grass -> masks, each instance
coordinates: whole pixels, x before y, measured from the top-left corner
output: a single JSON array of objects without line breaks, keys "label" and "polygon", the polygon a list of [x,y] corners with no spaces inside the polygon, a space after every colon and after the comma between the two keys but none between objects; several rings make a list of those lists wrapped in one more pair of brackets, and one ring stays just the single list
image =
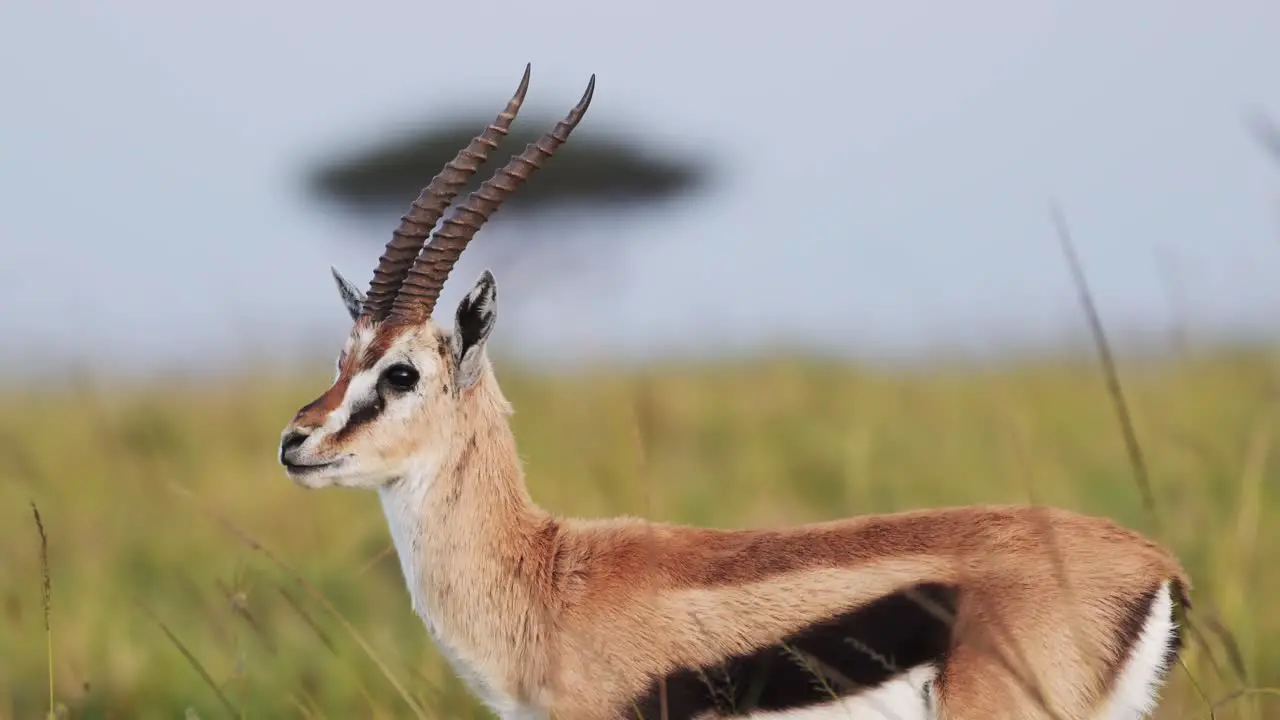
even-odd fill
[{"label": "grass", "polygon": [[[1277,363],[1266,352],[1224,351],[1172,360],[1121,363],[1134,426],[1145,454],[1158,521],[1144,505],[1103,379],[1095,361],[1042,361],[1001,368],[885,371],[810,360],[782,359],[550,377],[499,366],[535,499],[556,512],[575,515],[640,514],[662,520],[725,526],[800,523],[852,514],[961,503],[1038,501],[1110,516],[1156,536],[1179,552],[1195,581],[1197,637],[1166,693],[1161,718],[1204,717],[1235,718],[1280,717],[1280,655],[1280,494],[1272,454],[1277,438]],[[58,714],[95,718],[200,717],[487,717],[443,664],[411,610],[374,495],[349,491],[306,492],[288,481],[274,461],[278,432],[290,416],[328,384],[320,372],[303,380],[257,375],[206,385],[159,381],[141,388],[113,387],[105,381],[0,391],[0,717],[33,718],[65,704]],[[43,551],[52,583],[52,634],[45,627]],[[31,500],[38,506],[47,540],[33,528]]]}]

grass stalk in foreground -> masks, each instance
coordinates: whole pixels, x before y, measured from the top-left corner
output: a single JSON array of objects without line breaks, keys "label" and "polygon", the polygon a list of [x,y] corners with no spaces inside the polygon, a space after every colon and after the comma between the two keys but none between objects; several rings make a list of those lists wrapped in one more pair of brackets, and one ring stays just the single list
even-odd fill
[{"label": "grass stalk in foreground", "polygon": [[191,666],[200,676],[202,680],[214,693],[232,718],[243,717],[243,715],[226,696],[219,687],[217,683],[203,665],[188,648],[164,622],[157,617],[149,608],[140,601],[136,601],[137,606],[152,622],[156,624],[174,646],[184,657]]},{"label": "grass stalk in foreground", "polygon": [[51,625],[51,574],[48,556],[48,543],[47,534],[37,506],[34,501],[29,501],[40,540],[40,565],[42,581],[42,594],[41,599],[44,627],[46,638],[47,671],[48,675],[48,717],[55,717],[55,699],[53,653],[53,647]]}]

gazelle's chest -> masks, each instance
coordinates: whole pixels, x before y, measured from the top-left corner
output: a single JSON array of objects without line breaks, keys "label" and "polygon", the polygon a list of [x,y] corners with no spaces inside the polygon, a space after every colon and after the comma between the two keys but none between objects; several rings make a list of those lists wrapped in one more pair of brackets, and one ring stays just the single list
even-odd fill
[{"label": "gazelle's chest", "polygon": [[523,703],[494,686],[486,677],[485,673],[456,647],[449,642],[446,636],[434,628],[430,618],[423,615],[423,620],[440,650],[456,674],[480,700],[504,720],[541,720],[547,717],[545,710]]},{"label": "gazelle's chest", "polygon": [[485,671],[480,663],[459,642],[453,619],[441,611],[442,603],[431,597],[433,578],[426,572],[422,561],[424,536],[416,509],[421,507],[420,497],[409,488],[383,489],[380,494],[391,537],[395,547],[413,610],[420,618],[439,649],[457,676],[489,707],[503,720],[542,720],[548,716],[544,709],[523,703],[502,690]]},{"label": "gazelle's chest", "polygon": [[468,650],[453,640],[456,636],[449,626],[447,618],[436,616],[433,612],[434,604],[424,599],[415,598],[414,607],[440,651],[456,674],[481,701],[503,720],[545,720],[548,716],[546,709],[525,703],[505,691],[490,676],[476,659],[469,656]]}]

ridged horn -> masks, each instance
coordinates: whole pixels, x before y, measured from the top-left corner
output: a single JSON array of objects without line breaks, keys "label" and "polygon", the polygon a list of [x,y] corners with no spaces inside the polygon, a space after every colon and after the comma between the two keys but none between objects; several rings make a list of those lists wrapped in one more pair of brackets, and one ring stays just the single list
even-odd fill
[{"label": "ridged horn", "polygon": [[520,84],[505,108],[482,134],[478,135],[441,170],[420,193],[387,244],[370,284],[362,314],[380,321],[386,317],[405,277],[437,222],[468,180],[486,160],[489,153],[507,133],[524,100],[530,81],[531,65],[527,64]]},{"label": "ridged horn", "polygon": [[555,128],[527,146],[523,152],[513,158],[471,194],[443,224],[413,263],[405,277],[392,306],[390,317],[412,321],[420,321],[431,316],[443,285],[460,255],[477,232],[504,201],[555,153],[582,119],[592,99],[595,81],[594,73],[580,101]]}]

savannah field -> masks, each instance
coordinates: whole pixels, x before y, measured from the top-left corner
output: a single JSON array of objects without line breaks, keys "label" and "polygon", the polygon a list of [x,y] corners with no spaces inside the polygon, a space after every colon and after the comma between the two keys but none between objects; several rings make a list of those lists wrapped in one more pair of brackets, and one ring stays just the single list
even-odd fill
[{"label": "savannah field", "polygon": [[[1174,360],[1123,360],[1120,372],[1150,476],[1154,509],[1144,502],[1104,379],[1095,360],[1041,360],[1000,367],[889,371],[813,360],[779,359],[544,376],[498,362],[535,500],[562,515],[638,514],[661,520],[727,526],[797,523],[860,513],[975,502],[1037,502],[1109,515],[1170,545],[1181,555],[1194,580],[1191,646],[1172,678],[1160,718],[1280,718],[1280,636],[1280,491],[1275,454],[1280,363],[1264,351],[1204,351]],[[309,492],[292,485],[275,463],[278,432],[294,411],[328,385],[324,371],[302,379],[268,375],[125,386],[107,380],[44,382],[0,391],[0,717],[43,718],[53,701],[58,715],[78,718],[487,717],[443,664],[411,610],[374,494],[348,491]],[[51,633],[44,629],[41,546],[31,502],[43,520],[51,585]]]}]

